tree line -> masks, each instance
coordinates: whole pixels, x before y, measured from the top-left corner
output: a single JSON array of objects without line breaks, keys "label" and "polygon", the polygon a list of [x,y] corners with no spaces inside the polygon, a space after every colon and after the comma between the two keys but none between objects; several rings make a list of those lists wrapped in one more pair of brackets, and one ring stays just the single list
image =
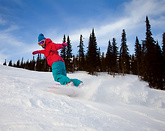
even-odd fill
[{"label": "tree line", "polygon": [[[115,74],[120,74],[124,75],[127,74],[131,74],[138,75],[140,79],[148,82],[150,87],[157,89],[165,90],[165,33],[163,33],[162,48],[161,48],[158,42],[159,41],[155,41],[152,35],[150,22],[149,21],[148,16],[146,16],[146,38],[140,44],[138,37],[136,37],[135,42],[135,49],[134,47],[135,53],[132,55],[130,55],[127,43],[126,33],[125,29],[122,30],[121,41],[120,49],[117,45],[115,37],[111,41],[109,40],[106,54],[100,52],[100,48],[98,48],[94,29],[92,31],[89,37],[89,41],[86,54],[84,47],[83,37],[84,36],[80,35],[80,41],[78,46],[78,53],[76,56],[72,54],[72,47],[70,37],[64,35],[63,42],[65,42],[69,45],[61,50],[60,55],[64,60],[66,65],[67,72],[82,71],[86,71],[90,74],[95,75],[99,72],[108,72],[108,74],[115,76]],[[45,57],[42,57],[41,54],[38,54],[37,59],[34,59],[34,55],[32,60],[24,62],[23,57],[22,60],[18,60],[16,64],[10,60],[8,66],[12,66],[31,70],[40,71],[51,71],[51,68],[47,64]],[[6,61],[5,59],[4,65],[6,65]]]}]

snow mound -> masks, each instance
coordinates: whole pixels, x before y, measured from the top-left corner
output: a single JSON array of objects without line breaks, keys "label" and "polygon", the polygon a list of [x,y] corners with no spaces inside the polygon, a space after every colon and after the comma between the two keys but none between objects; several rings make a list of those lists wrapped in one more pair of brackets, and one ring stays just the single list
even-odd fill
[{"label": "snow mound", "polygon": [[75,97],[71,97],[64,95],[52,93],[47,91],[48,88],[58,83],[53,81],[52,73],[48,72],[37,72],[4,66],[0,65],[0,130],[24,131],[28,130],[37,131],[53,130],[64,131],[72,130],[89,131],[107,131],[111,130],[116,131],[122,130],[125,131],[132,130],[136,131],[155,130],[163,131],[165,127],[165,92],[163,91],[151,89],[147,87],[147,83],[140,81],[137,76],[131,75],[126,75],[125,77],[117,76],[114,78],[102,72],[99,76],[93,76],[89,75],[85,72],[77,72],[72,74],[68,74],[69,77],[81,79],[84,83],[83,87],[79,89],[82,93]]},{"label": "snow mound", "polygon": [[91,76],[86,74],[88,73],[84,72],[76,72],[78,73],[70,74],[71,77],[77,77],[84,80],[84,85],[83,89],[85,93],[83,97],[83,99],[89,100],[90,101],[102,103],[110,105],[112,104],[119,103],[134,105],[140,105],[144,106],[161,108],[165,108],[165,92],[163,91],[153,89],[149,88],[147,83],[142,81],[140,81],[138,77],[134,75],[118,76],[117,75],[114,79],[112,76],[105,74],[107,73],[102,73],[98,76]]}]

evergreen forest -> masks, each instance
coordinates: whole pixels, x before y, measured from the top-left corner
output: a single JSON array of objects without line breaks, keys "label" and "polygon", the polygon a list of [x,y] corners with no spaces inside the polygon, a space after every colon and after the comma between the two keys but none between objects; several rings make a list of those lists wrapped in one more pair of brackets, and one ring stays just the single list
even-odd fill
[{"label": "evergreen forest", "polygon": [[[78,45],[78,53],[76,56],[72,54],[72,47],[70,37],[64,35],[63,42],[67,42],[68,46],[60,50],[59,55],[64,59],[66,66],[67,72],[82,71],[86,71],[92,75],[97,75],[98,72],[106,72],[111,75],[115,76],[117,74],[123,75],[127,74],[131,74],[138,75],[139,79],[143,80],[148,82],[150,88],[165,90],[165,33],[162,33],[162,43],[158,43],[158,41],[155,41],[152,35],[150,22],[149,21],[148,16],[146,16],[146,32],[145,39],[139,41],[138,36],[136,36],[134,46],[134,54],[129,54],[129,49],[128,49],[126,33],[125,29],[122,30],[120,47],[117,47],[116,39],[114,37],[111,41],[107,41],[107,52],[101,52],[97,42],[94,27],[89,37],[89,41],[87,51],[83,48],[85,48],[83,40],[83,35],[80,35],[80,41]],[[12,67],[22,68],[30,70],[51,72],[51,67],[47,65],[46,58],[38,54],[37,59],[34,59],[34,55],[32,60],[28,60],[25,62],[23,58],[15,63],[12,62],[12,60],[9,61],[8,66],[14,66]],[[2,65],[7,65],[6,60]],[[162,44],[162,47],[159,45]]]}]

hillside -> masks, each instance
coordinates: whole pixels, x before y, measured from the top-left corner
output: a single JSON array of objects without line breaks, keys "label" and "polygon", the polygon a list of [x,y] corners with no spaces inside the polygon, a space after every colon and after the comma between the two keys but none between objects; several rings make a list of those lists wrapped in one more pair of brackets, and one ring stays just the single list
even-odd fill
[{"label": "hillside", "polygon": [[48,87],[53,86],[57,83],[53,81],[52,73],[48,72],[37,72],[4,66],[0,65],[0,130],[5,131],[11,130],[16,131],[20,130],[23,131],[44,131],[49,130],[66,131],[70,130],[89,131],[126,131],[130,130],[135,131],[144,131],[148,130],[155,131],[163,131],[165,127],[165,91],[155,90],[147,87],[147,83],[139,80],[137,76],[131,75],[126,75],[125,77],[117,76],[114,78],[102,72],[99,76],[93,76],[89,75],[85,72],[76,72],[72,74],[68,74],[69,77],[82,79],[85,85],[78,91],[82,92],[76,97],[69,97],[65,95],[60,95],[47,91]]}]

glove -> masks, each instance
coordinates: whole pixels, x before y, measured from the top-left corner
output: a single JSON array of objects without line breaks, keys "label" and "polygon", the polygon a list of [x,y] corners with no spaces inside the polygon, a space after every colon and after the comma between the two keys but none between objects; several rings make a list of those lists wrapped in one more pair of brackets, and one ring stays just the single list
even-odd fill
[{"label": "glove", "polygon": [[41,53],[38,51],[33,51],[32,53],[33,55]]},{"label": "glove", "polygon": [[67,43],[62,43],[63,47],[66,47],[67,45]]}]

